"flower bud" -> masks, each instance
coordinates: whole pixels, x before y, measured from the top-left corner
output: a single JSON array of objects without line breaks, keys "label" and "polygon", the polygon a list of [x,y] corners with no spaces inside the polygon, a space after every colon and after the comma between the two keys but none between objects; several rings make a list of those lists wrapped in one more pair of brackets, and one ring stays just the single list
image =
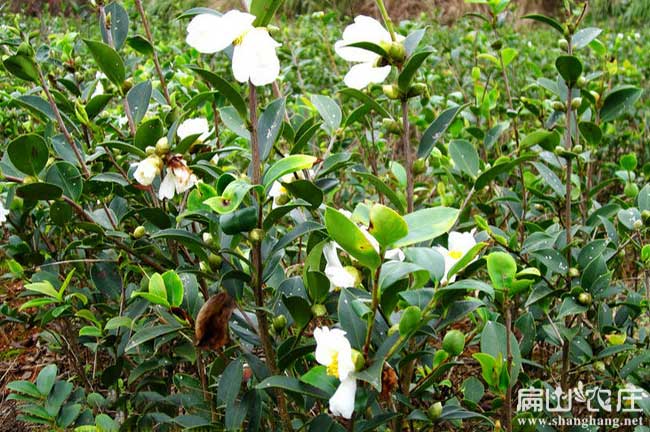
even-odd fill
[{"label": "flower bud", "polygon": [[422,316],[420,308],[414,305],[410,306],[403,311],[402,316],[399,323],[399,332],[402,337],[410,333],[418,327],[420,323]]},{"label": "flower bud", "polygon": [[553,102],[552,106],[555,111],[565,111],[566,109],[566,107],[564,103],[560,101],[556,101],[554,102]]},{"label": "flower bud", "polygon": [[213,245],[214,243],[214,239],[211,233],[207,232],[204,232],[202,235],[202,239],[205,244],[209,246]]},{"label": "flower bud", "polygon": [[382,119],[382,127],[386,129],[387,132],[393,134],[397,135],[401,135],[403,131],[401,122],[398,121],[390,118],[386,118]]},{"label": "flower bud", "polygon": [[153,146],[147,146],[145,149],[145,154],[146,152],[147,156],[150,156],[156,153],[156,148]]},{"label": "flower bud", "polygon": [[393,84],[389,84],[387,85],[383,85],[382,88],[383,93],[390,99],[395,100],[400,99],[402,95],[397,85]]},{"label": "flower bud", "polygon": [[126,94],[129,90],[133,87],[134,83],[132,78],[129,78],[125,80],[122,85],[122,92]]},{"label": "flower bud", "polygon": [[167,137],[161,137],[157,142],[155,146],[155,153],[161,156],[162,156],[168,153],[170,149],[170,145],[168,141]]},{"label": "flower bud", "polygon": [[429,407],[427,413],[430,419],[434,421],[436,420],[442,415],[443,409],[442,403],[438,401]]},{"label": "flower bud", "polygon": [[589,292],[584,292],[579,294],[578,299],[579,303],[583,305],[588,306],[592,304],[592,296]]},{"label": "flower bud", "polygon": [[399,332],[399,324],[395,324],[391,326],[388,331],[387,334],[389,337],[398,332]]},{"label": "flower bud", "polygon": [[569,276],[572,278],[576,278],[580,276],[580,274],[579,270],[575,267],[570,267],[569,270]]},{"label": "flower bud", "polygon": [[582,104],[582,99],[581,97],[577,97],[571,100],[571,108],[575,110],[579,109]]},{"label": "flower bud", "polygon": [[74,105],[75,109],[75,115],[79,122],[83,124],[84,125],[89,125],[90,121],[86,110],[84,105],[78,100],[76,100]]},{"label": "flower bud", "polygon": [[427,171],[426,170],[427,168],[426,164],[426,160],[422,159],[418,159],[414,162],[413,167],[413,174],[416,176],[422,174]]},{"label": "flower bud", "polygon": [[583,150],[583,146],[579,144],[577,145],[575,145],[572,150],[576,153],[581,153]]},{"label": "flower bud", "polygon": [[211,253],[208,257],[208,261],[212,269],[218,269],[221,265],[223,261],[223,259],[218,255],[214,253]]},{"label": "flower bud", "polygon": [[569,43],[567,39],[563,38],[562,38],[558,40],[558,47],[563,50],[565,51],[568,50],[569,46]]},{"label": "flower bud", "polygon": [[265,234],[264,230],[260,228],[256,228],[250,231],[250,238],[252,242],[256,243],[260,243],[264,238]]},{"label": "flower bud", "polygon": [[642,220],[646,223],[649,223],[650,221],[650,210],[643,210],[641,213]]},{"label": "flower bud", "polygon": [[635,220],[633,224],[633,228],[636,230],[640,230],[644,225],[642,221],[640,220]]},{"label": "flower bud", "polygon": [[629,182],[625,184],[624,192],[625,196],[629,198],[634,198],[638,195],[639,191],[639,187],[635,184],[637,183]]},{"label": "flower bud", "polygon": [[199,267],[200,271],[207,273],[210,273],[211,271],[210,265],[206,261],[202,261],[199,263]]},{"label": "flower bud", "polygon": [[583,88],[587,83],[587,78],[581,75],[578,79],[576,83],[576,86],[579,88]]},{"label": "flower bud", "polygon": [[276,316],[272,321],[273,328],[277,331],[281,331],[283,329],[287,326],[287,319],[283,314]]},{"label": "flower bud", "polygon": [[458,356],[463,352],[465,344],[465,335],[461,331],[453,329],[447,332],[442,342],[442,349],[446,352],[451,356]]},{"label": "flower bud", "polygon": [[589,92],[590,94],[594,99],[597,105],[599,103],[600,99],[600,94],[597,92],[592,90],[592,91]]},{"label": "flower bud", "polygon": [[135,239],[139,239],[145,236],[146,232],[146,230],[144,226],[140,225],[134,229],[132,234]]},{"label": "flower bud", "polygon": [[400,42],[381,42],[379,45],[383,48],[387,55],[387,59],[389,63],[393,64],[397,63],[398,64],[402,63],[406,57],[406,51],[404,45]]},{"label": "flower bud", "polygon": [[497,40],[495,40],[491,45],[492,48],[497,51],[501,49],[503,45],[502,41],[499,39]]},{"label": "flower bud", "polygon": [[428,94],[428,88],[426,84],[424,83],[415,83],[410,86],[410,87],[407,94],[407,97],[411,98],[421,96],[427,96]]},{"label": "flower bud", "polygon": [[30,184],[37,183],[39,182],[39,178],[35,176],[25,176],[23,180],[23,184]]},{"label": "flower bud", "polygon": [[355,371],[362,371],[365,365],[365,361],[364,357],[358,350],[352,349],[352,360],[355,367]]},{"label": "flower bud", "polygon": [[276,204],[281,206],[287,204],[290,200],[290,198],[288,194],[284,193],[276,197],[274,201]]},{"label": "flower bud", "polygon": [[600,373],[604,373],[606,371],[606,367],[604,362],[602,361],[597,361],[593,363],[593,369]]},{"label": "flower bud", "polygon": [[313,304],[311,308],[312,314],[316,317],[322,317],[326,315],[327,311],[326,307],[322,304]]}]

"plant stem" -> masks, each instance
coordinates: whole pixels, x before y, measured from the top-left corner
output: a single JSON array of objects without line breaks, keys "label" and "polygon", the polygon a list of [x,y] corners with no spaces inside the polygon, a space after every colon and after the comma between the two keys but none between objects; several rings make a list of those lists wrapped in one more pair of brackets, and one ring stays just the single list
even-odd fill
[{"label": "plant stem", "polygon": [[[572,158],[566,157],[566,176],[565,199],[565,213],[564,217],[565,221],[566,239],[566,252],[567,266],[570,267],[572,254],[571,249],[572,235],[571,231],[572,221],[572,205],[571,201],[572,185],[571,179],[572,175]],[[570,366],[570,340],[563,340],[562,355],[561,388],[566,391],[568,388],[568,374]],[[565,148],[570,153],[572,146],[571,122],[572,114],[572,88],[569,84],[566,105],[566,117]],[[566,277],[566,287],[567,293],[571,288],[571,277]],[[572,49],[571,38],[568,38],[568,55],[572,55]]]},{"label": "plant stem", "polygon": [[[263,273],[262,244],[261,240],[253,242],[251,251],[252,281],[256,307],[256,314],[259,330],[259,334],[268,367],[273,375],[279,375],[280,372],[276,364],[275,353],[269,334],[268,321],[266,310],[264,309],[265,303],[263,287]],[[252,183],[256,185],[261,184],[261,167],[260,150],[257,135],[257,98],[256,87],[249,82],[249,98],[251,149],[251,173]],[[284,394],[280,391],[274,391],[278,404],[278,410],[285,431],[291,431],[292,427],[287,408],[287,401]],[[258,215],[257,228],[262,230],[263,224],[263,197],[258,195],[257,200]]]},{"label": "plant stem", "polygon": [[376,0],[376,3],[385,25],[387,29],[390,34],[392,41],[396,41],[396,35],[394,30],[392,21],[389,16],[385,6],[383,0]]},{"label": "plant stem", "polygon": [[511,343],[512,325],[511,305],[508,290],[504,294],[505,323],[506,331],[506,351],[507,361],[506,365],[510,381],[506,390],[505,411],[505,430],[508,432],[512,432],[512,389],[513,385],[512,380],[512,365],[513,359]]},{"label": "plant stem", "polygon": [[403,150],[405,158],[407,181],[407,210],[409,214],[414,211],[414,189],[413,166],[413,154],[410,147],[410,125],[408,115],[408,102],[405,98],[401,103],[403,128],[402,141]]},{"label": "plant stem", "polygon": [[368,360],[368,353],[372,338],[372,332],[374,327],[374,323],[376,316],[376,312],[378,308],[379,304],[379,279],[381,268],[380,266],[378,269],[373,272],[374,273],[373,278],[371,311],[367,328],[366,336],[363,348],[364,357]]},{"label": "plant stem", "polygon": [[154,41],[151,33],[149,24],[141,0],[135,0],[135,4],[140,14],[143,25],[147,39],[153,49],[153,59],[156,71],[159,78],[161,87],[166,101],[171,107],[172,103],[168,91],[166,82],[160,65],[158,56],[154,45]]}]

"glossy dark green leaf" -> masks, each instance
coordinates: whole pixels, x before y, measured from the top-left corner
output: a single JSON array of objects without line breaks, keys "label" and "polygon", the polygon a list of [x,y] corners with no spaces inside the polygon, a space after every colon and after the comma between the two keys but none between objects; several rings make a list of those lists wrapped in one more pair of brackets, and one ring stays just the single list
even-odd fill
[{"label": "glossy dark green leaf", "polygon": [[323,201],[323,191],[310,181],[298,179],[288,183],[283,183],[284,186],[290,194],[297,198],[305,200],[314,208],[318,208]]},{"label": "glossy dark green leaf", "polygon": [[396,247],[403,247],[431,240],[441,235],[446,233],[451,229],[459,215],[459,210],[447,207],[436,207],[432,208],[422,209],[403,216],[408,226],[408,234],[393,244]]},{"label": "glossy dark green leaf", "polygon": [[123,61],[117,51],[108,45],[102,42],[83,39],[84,42],[88,48],[98,66],[108,79],[121,89],[123,82],[125,81],[126,75],[125,67]]},{"label": "glossy dark green leaf", "polygon": [[555,64],[558,71],[569,87],[573,87],[579,78],[582,74],[583,70],[583,66],[581,61],[577,57],[573,56],[566,55],[562,55],[557,58]]},{"label": "glossy dark green leaf", "polygon": [[561,23],[554,19],[545,15],[539,14],[529,14],[522,17],[524,19],[528,19],[537,21],[548,25],[553,28],[559,32],[563,35],[564,33],[564,29]]},{"label": "glossy dark green leaf", "polygon": [[12,164],[23,173],[34,176],[38,174],[45,166],[47,162],[49,154],[47,145],[45,141],[40,135],[32,134],[27,134],[18,137],[11,142],[7,148],[7,153]]},{"label": "glossy dark green leaf", "polygon": [[344,46],[349,47],[357,48],[372,52],[384,58],[388,58],[388,54],[384,48],[379,45],[372,42],[364,41],[359,42],[351,43]]},{"label": "glossy dark green leaf", "polygon": [[47,183],[34,183],[30,184],[25,184],[16,188],[16,195],[22,198],[30,200],[51,200],[59,198],[63,192],[59,186]]},{"label": "glossy dark green leaf", "polygon": [[331,137],[341,125],[342,117],[342,113],[340,108],[336,101],[327,96],[319,95],[312,95],[310,99],[312,103],[317,109],[323,120],[325,129]]},{"label": "glossy dark green leaf", "polygon": [[588,144],[593,145],[597,145],[601,142],[603,135],[602,131],[598,125],[592,122],[583,121],[579,123],[579,130],[582,137],[586,140]]},{"label": "glossy dark green leaf", "polygon": [[435,145],[446,131],[456,117],[462,110],[468,106],[467,104],[449,108],[441,113],[425,131],[420,141],[418,149],[417,156],[421,158],[428,157],[433,149]]},{"label": "glossy dark green leaf", "polygon": [[243,365],[241,360],[237,359],[230,362],[226,367],[219,380],[217,391],[217,400],[221,403],[228,405],[233,403],[236,399],[241,387],[243,374]]},{"label": "glossy dark green leaf", "polygon": [[520,147],[522,150],[530,148],[537,145],[548,151],[553,151],[556,146],[560,144],[560,136],[557,131],[550,131],[543,129],[539,129],[528,134],[522,139],[520,143]]},{"label": "glossy dark green leaf", "polygon": [[257,133],[261,160],[263,161],[267,159],[278,137],[282,124],[285,113],[285,98],[279,98],[269,104],[260,117],[258,123]]},{"label": "glossy dark green leaf", "polygon": [[479,171],[479,163],[480,163],[478,154],[474,146],[468,140],[453,140],[449,145],[449,154],[457,168],[471,177],[476,177]]},{"label": "glossy dark green leaf", "polygon": [[292,317],[298,326],[303,327],[308,324],[311,319],[312,314],[310,305],[304,298],[296,296],[290,297],[283,297],[283,302],[291,314]]},{"label": "glossy dark green leaf", "polygon": [[210,84],[213,88],[221,93],[239,113],[240,117],[244,119],[248,117],[246,103],[238,90],[234,88],[231,84],[216,74],[207,70],[196,67],[191,67],[189,68],[199,75],[203,79]]},{"label": "glossy dark green leaf", "polygon": [[591,41],[592,41],[600,35],[603,30],[598,28],[592,27],[588,27],[581,29],[572,36],[572,45],[574,50],[580,49],[585,47],[589,45]]},{"label": "glossy dark green leaf", "polygon": [[299,381],[297,378],[285,376],[272,376],[267,378],[255,386],[255,388],[263,390],[278,389],[318,399],[325,400],[329,398],[328,394],[320,389],[305,383]]},{"label": "glossy dark green leaf", "polygon": [[355,171],[351,174],[366,180],[373,185],[377,189],[378,193],[380,193],[386,197],[397,210],[403,213],[406,209],[406,204],[404,198],[400,196],[382,180],[372,174],[364,172]]},{"label": "glossy dark green leaf", "polygon": [[328,206],[325,211],[325,225],[330,236],[347,252],[362,264],[372,269],[379,267],[381,260],[378,252],[362,232],[361,229],[342,213]]},{"label": "glossy dark green leaf", "polygon": [[417,72],[424,62],[434,51],[429,49],[421,51],[415,53],[409,57],[398,77],[398,86],[402,92],[408,92],[410,86]]},{"label": "glossy dark green leaf", "polygon": [[19,78],[27,81],[38,82],[39,80],[39,76],[37,67],[33,59],[25,55],[17,54],[4,59],[3,62],[4,66],[7,71]]},{"label": "glossy dark green leaf", "polygon": [[139,53],[144,55],[149,56],[153,55],[154,49],[150,42],[145,38],[139,35],[135,35],[135,36],[128,38],[126,42],[132,48]]},{"label": "glossy dark green leaf", "polygon": [[389,112],[380,104],[373,98],[366,94],[356,89],[346,88],[340,91],[341,94],[352,97],[369,106],[377,113],[381,116],[385,118],[392,118]]},{"label": "glossy dark green leaf", "polygon": [[[502,358],[506,361],[506,331],[505,326],[500,323],[493,321],[489,321],[485,326],[481,335],[480,344],[481,352],[491,355],[496,358],[501,353]],[[522,364],[522,360],[517,339],[513,334],[510,334],[510,344],[513,357],[511,376],[511,385],[514,385],[517,381]]]},{"label": "glossy dark green leaf", "polygon": [[616,88],[608,93],[605,97],[600,113],[601,120],[605,122],[614,120],[622,114],[630,110],[641,96],[644,91],[634,86],[625,85]]},{"label": "glossy dark green leaf", "polygon": [[[129,16],[125,9],[117,2],[114,1],[105,6],[105,11],[109,25],[110,23],[110,32],[113,45],[117,50],[122,48],[127,38],[129,26]],[[102,22],[99,26],[104,42],[109,45],[110,45],[108,38],[108,31],[106,27]]]},{"label": "glossy dark green leaf", "polygon": [[85,109],[89,119],[91,120],[101,113],[107,105],[110,100],[112,99],[113,95],[107,94],[100,94],[91,98],[86,105]]},{"label": "glossy dark green leaf", "polygon": [[163,123],[160,119],[156,117],[148,120],[140,124],[137,129],[134,139],[134,145],[138,148],[143,150],[148,146],[155,146],[158,140],[165,135]]},{"label": "glossy dark green leaf", "polygon": [[152,94],[152,86],[150,81],[144,81],[131,88],[127,94],[127,98],[129,107],[133,120],[136,125],[139,124],[146,114]]},{"label": "glossy dark green leaf", "polygon": [[391,245],[395,242],[405,237],[408,233],[408,227],[406,221],[398,213],[386,206],[380,204],[376,204],[371,207],[369,217],[370,222],[368,230],[371,235],[376,238],[379,243],[382,247],[387,247]]},{"label": "glossy dark green leaf", "polygon": [[51,165],[47,170],[46,179],[47,182],[58,186],[63,190],[63,194],[76,201],[80,198],[83,190],[83,179],[80,172],[75,166],[68,162],[62,161],[58,161]]}]

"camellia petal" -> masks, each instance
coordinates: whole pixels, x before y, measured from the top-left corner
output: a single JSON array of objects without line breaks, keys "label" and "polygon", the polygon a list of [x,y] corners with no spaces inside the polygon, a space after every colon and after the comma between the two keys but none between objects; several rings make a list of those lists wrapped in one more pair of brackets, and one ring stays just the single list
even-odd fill
[{"label": "camellia petal", "polygon": [[10,210],[5,209],[4,204],[1,200],[0,203],[0,224],[5,223],[10,212],[8,211]]},{"label": "camellia petal", "polygon": [[405,255],[400,248],[396,248],[395,249],[391,249],[386,251],[384,257],[387,260],[400,261],[404,261],[405,259]]},{"label": "camellia petal", "polygon": [[178,137],[182,140],[189,136],[194,135],[200,135],[198,140],[203,141],[209,136],[209,127],[207,119],[203,118],[196,118],[192,119],[187,119],[180,124],[177,129],[177,133]]},{"label": "camellia petal", "polygon": [[355,378],[348,378],[341,381],[341,383],[334,394],[329,400],[329,408],[332,413],[337,416],[341,416],[347,419],[351,418],[354,410],[356,390],[357,385]]},{"label": "camellia petal", "polygon": [[389,32],[375,19],[364,15],[356,16],[354,23],[347,26],[343,33],[342,40],[336,42],[335,47],[337,54],[347,61],[368,63],[367,62],[375,63],[379,57],[379,55],[370,51],[354,47],[348,47],[346,46],[358,42],[369,42],[379,44],[382,42],[390,42],[391,38]]},{"label": "camellia petal", "polygon": [[193,18],[187,28],[188,34],[186,40],[188,44],[203,53],[214,53],[223,50],[248,31],[253,28],[251,24],[255,21],[255,16],[235,10],[232,10],[221,16],[217,16],[212,14],[200,14]]},{"label": "camellia petal", "polygon": [[338,288],[353,287],[357,285],[357,277],[341,264],[336,251],[337,244],[333,242],[329,242],[323,246],[323,255],[326,261],[325,274],[330,282],[330,291]]},{"label": "camellia petal", "polygon": [[163,180],[160,185],[159,192],[159,199],[173,199],[175,192],[175,185],[176,181],[175,176],[172,170],[168,169],[167,168],[167,172]]},{"label": "camellia petal", "polygon": [[370,63],[361,63],[351,67],[351,68],[345,76],[344,79],[345,84],[349,87],[360,90],[372,83],[380,83],[384,81],[391,71],[391,66],[387,65],[382,67],[376,67]]},{"label": "camellia petal", "polygon": [[149,156],[143,160],[138,163],[136,169],[134,173],[134,177],[138,183],[142,185],[147,186],[151,185],[154,179],[160,172],[162,161],[156,156]]},{"label": "camellia petal", "polygon": [[254,28],[246,33],[240,44],[236,45],[234,50],[232,62],[233,73],[236,80],[240,82],[246,82],[249,80],[256,86],[260,86],[269,84],[276,80],[279,75],[280,69],[279,60],[275,50],[280,44],[275,41],[264,28]]}]

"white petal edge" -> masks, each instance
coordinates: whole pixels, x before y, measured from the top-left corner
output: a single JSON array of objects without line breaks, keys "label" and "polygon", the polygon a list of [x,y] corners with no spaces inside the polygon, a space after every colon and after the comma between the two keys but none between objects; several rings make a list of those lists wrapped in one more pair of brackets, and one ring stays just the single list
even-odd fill
[{"label": "white petal edge", "polygon": [[361,63],[351,67],[351,68],[345,76],[344,81],[347,86],[359,90],[363,89],[372,83],[380,83],[384,81],[391,71],[391,66],[376,67],[369,63]]},{"label": "white petal edge", "polygon": [[329,401],[329,406],[330,410],[334,415],[343,417],[347,419],[351,419],[354,410],[356,391],[357,384],[355,378],[349,378],[342,381],[334,394]]}]

